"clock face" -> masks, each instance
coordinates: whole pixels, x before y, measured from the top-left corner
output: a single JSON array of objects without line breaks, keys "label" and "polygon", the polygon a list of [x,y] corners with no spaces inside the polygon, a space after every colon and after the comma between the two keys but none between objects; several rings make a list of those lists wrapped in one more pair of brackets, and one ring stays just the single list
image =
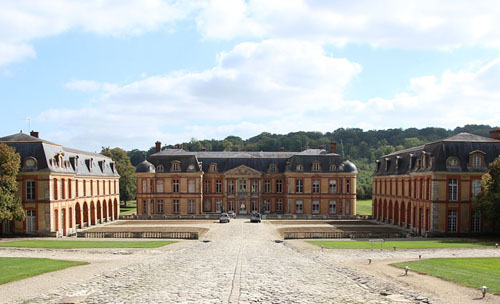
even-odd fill
[{"label": "clock face", "polygon": [[35,161],[32,159],[27,159],[26,162],[26,166],[29,167],[34,167],[35,165]]}]

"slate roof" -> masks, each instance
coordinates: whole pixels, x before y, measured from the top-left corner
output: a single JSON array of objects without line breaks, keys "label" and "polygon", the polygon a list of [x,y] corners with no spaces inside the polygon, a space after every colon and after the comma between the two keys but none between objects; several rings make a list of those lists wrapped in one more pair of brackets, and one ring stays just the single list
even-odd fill
[{"label": "slate roof", "polygon": [[[73,174],[83,176],[119,177],[114,163],[112,159],[103,155],[69,148],[35,137],[22,133],[19,133],[0,138],[0,142],[15,148],[17,153],[21,155],[21,165],[20,172],[47,172]],[[37,164],[35,168],[28,168],[24,165],[27,158],[34,158]],[[62,164],[59,166],[59,160],[58,155],[62,156]],[[52,160],[57,158],[57,161]]]},{"label": "slate roof", "polygon": [[[473,168],[469,167],[469,158],[471,153],[477,151],[483,152],[485,156],[485,163],[489,164],[500,155],[500,140],[490,138],[467,133],[460,133],[451,137],[419,146],[397,151],[383,156],[377,160],[377,166],[373,176],[380,176],[409,174],[413,172],[429,172],[433,171],[458,172],[486,172],[488,168]],[[449,157],[456,157],[459,163],[458,167],[447,167],[447,161]],[[427,157],[427,165],[422,167],[422,154]]]},{"label": "slate roof", "polygon": [[[166,149],[148,157],[147,161],[152,164],[157,169],[159,164],[164,167],[164,172],[169,172],[173,161],[178,161],[181,165],[181,172],[199,172],[201,171],[208,172],[211,164],[217,164],[217,172],[225,172],[242,165],[246,166],[261,172],[268,172],[271,164],[275,164],[277,169],[277,173],[281,173],[287,170],[294,172],[299,164],[303,166],[303,172],[312,172],[312,162],[320,162],[320,172],[330,172],[330,164],[335,165],[335,172],[357,172],[356,166],[349,162],[342,162],[340,155],[335,153],[329,153],[323,149],[308,149],[301,152],[260,152],[250,151],[228,152],[192,152],[181,149]],[[140,164],[136,167],[136,173],[152,172],[144,166]],[[189,170],[190,166],[194,169]]]}]

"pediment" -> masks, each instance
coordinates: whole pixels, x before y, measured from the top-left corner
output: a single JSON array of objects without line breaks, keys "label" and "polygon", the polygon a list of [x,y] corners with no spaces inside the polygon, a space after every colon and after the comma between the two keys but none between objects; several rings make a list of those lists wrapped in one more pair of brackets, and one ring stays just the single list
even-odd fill
[{"label": "pediment", "polygon": [[225,172],[225,175],[228,176],[261,176],[262,174],[260,171],[256,170],[244,165],[241,165],[237,167],[229,170]]}]

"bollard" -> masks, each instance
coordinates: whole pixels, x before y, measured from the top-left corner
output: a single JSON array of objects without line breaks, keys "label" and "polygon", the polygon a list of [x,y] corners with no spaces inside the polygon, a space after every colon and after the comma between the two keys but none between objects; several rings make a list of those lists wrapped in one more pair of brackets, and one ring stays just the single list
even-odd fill
[{"label": "bollard", "polygon": [[405,276],[409,275],[408,274],[408,272],[410,268],[407,266],[404,267],[405,272]]},{"label": "bollard", "polygon": [[370,257],[368,260],[368,264],[370,265],[372,261],[372,259]]},{"label": "bollard", "polygon": [[484,298],[488,289],[488,287],[483,285],[481,288],[480,286],[480,288],[482,292],[482,298]]}]

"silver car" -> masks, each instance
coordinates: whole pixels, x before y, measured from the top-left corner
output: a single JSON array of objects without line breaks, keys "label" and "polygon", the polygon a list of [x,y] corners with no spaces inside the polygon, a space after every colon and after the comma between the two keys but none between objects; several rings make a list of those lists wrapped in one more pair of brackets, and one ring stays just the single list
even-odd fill
[{"label": "silver car", "polygon": [[260,223],[261,221],[261,214],[259,213],[252,213],[250,218],[250,222],[255,222]]},{"label": "silver car", "polygon": [[228,223],[230,222],[230,218],[228,214],[229,213],[221,213],[220,217],[219,218],[219,222],[222,223]]}]

